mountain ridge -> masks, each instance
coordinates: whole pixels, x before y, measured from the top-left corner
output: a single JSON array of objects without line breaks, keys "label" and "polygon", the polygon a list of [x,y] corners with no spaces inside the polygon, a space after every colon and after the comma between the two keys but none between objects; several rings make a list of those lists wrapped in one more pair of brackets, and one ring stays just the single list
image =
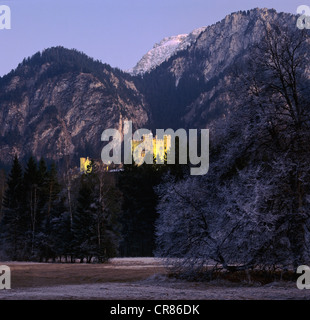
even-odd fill
[{"label": "mountain ridge", "polygon": [[0,79],[0,121],[1,125],[0,134],[0,162],[7,163],[16,153],[22,160],[31,154],[37,157],[43,157],[56,161],[70,156],[76,163],[81,156],[88,156],[99,158],[102,147],[100,139],[103,130],[109,128],[119,128],[120,119],[132,119],[134,128],[145,126],[149,119],[149,113],[141,95],[128,75],[107,65],[91,59],[75,50],[71,50],[60,47],[53,47],[24,60],[15,70]]},{"label": "mountain ridge", "polygon": [[[228,15],[220,21],[206,28],[191,46],[178,52],[156,68],[144,74],[138,85],[139,89],[146,94],[152,112],[154,127],[169,127],[204,128],[211,125],[213,120],[226,112],[232,104],[228,97],[229,88],[233,79],[231,69],[238,68],[244,64],[253,47],[258,44],[265,33],[265,27],[275,28],[279,25],[290,28],[296,28],[296,16],[288,13],[278,13],[273,9],[257,9],[241,11]],[[155,86],[157,89],[149,89]],[[169,113],[166,112],[169,105]],[[161,117],[165,113],[165,117]]]},{"label": "mountain ridge", "polygon": [[[275,24],[291,27],[296,26],[296,15],[279,13],[272,9],[254,9],[230,14],[220,21],[210,26],[197,29],[190,45],[173,53],[160,64],[148,72],[134,76],[96,60],[90,58],[76,50],[71,50],[60,47],[54,47],[37,53],[30,58],[26,59],[14,70],[0,79],[0,162],[7,165],[15,153],[22,159],[31,154],[57,161],[70,156],[76,163],[79,157],[87,156],[99,158],[102,147],[100,137],[103,130],[109,128],[120,128],[120,123],[126,119],[132,120],[134,129],[145,127],[150,129],[163,128],[211,128],[224,117],[234,103],[230,93],[234,80],[232,70],[245,64],[252,45],[259,42],[264,33],[264,24],[271,27]],[[184,41],[189,37],[184,35],[179,40]]]}]

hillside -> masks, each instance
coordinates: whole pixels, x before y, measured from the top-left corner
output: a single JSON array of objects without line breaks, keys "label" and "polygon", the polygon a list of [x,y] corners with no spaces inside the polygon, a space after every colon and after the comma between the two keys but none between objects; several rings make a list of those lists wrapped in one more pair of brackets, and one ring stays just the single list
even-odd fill
[{"label": "hillside", "polygon": [[122,72],[98,61],[93,60],[85,55],[75,50],[70,50],[60,47],[48,49],[25,60],[12,72],[0,79],[0,161],[5,164],[9,163],[15,153],[22,159],[31,154],[57,161],[63,159],[67,156],[76,160],[81,156],[88,156],[100,158],[101,146],[100,136],[103,130],[109,128],[118,128],[122,118],[132,120],[135,127],[142,127],[148,122],[149,118],[147,107],[142,95],[136,88],[130,77]]}]

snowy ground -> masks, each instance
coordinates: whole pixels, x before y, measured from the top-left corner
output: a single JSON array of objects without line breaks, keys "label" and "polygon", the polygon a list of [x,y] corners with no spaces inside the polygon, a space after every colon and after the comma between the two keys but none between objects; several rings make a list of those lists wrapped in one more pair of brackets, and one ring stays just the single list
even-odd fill
[{"label": "snowy ground", "polygon": [[[40,264],[7,262],[12,271],[12,290],[0,290],[0,300],[7,299],[79,299],[111,299],[128,300],[132,299],[185,300],[196,300],[219,299],[236,300],[259,299],[273,300],[302,299],[310,299],[310,290],[298,290],[294,282],[273,283],[262,286],[258,284],[254,285],[233,283],[226,281],[215,281],[208,283],[199,283],[189,282],[167,278],[164,269],[160,266],[160,261],[150,258],[130,258],[126,259],[113,259],[108,265],[64,264]],[[0,261],[0,265],[5,263]]]}]

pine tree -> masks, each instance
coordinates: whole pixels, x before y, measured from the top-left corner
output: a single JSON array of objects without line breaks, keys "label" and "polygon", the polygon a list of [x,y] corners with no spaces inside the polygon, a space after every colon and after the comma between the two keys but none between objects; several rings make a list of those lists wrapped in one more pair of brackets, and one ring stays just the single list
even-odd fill
[{"label": "pine tree", "polygon": [[28,161],[26,167],[24,175],[25,196],[25,200],[24,209],[28,216],[29,221],[28,226],[28,233],[27,231],[28,239],[28,250],[29,250],[28,254],[31,259],[35,257],[35,239],[37,228],[39,228],[38,218],[39,214],[39,207],[38,209],[39,201],[39,174],[36,161],[35,161],[34,157],[31,156]]},{"label": "pine tree", "polygon": [[106,171],[104,165],[96,163],[93,167],[95,180],[96,205],[97,209],[95,213],[97,248],[97,257],[99,262],[103,262],[119,254],[119,246],[121,239],[121,225],[119,221],[122,214],[122,208],[121,208],[123,196],[120,191],[116,186],[116,181],[115,177]]},{"label": "pine tree", "polygon": [[27,229],[27,217],[23,209],[24,197],[23,174],[22,169],[16,154],[11,169],[7,182],[7,188],[5,192],[3,203],[4,208],[3,211],[3,218],[1,221],[1,246],[7,254],[10,259],[15,260],[20,260],[25,258],[26,250],[25,244]]},{"label": "pine tree", "polygon": [[73,223],[72,227],[74,239],[74,247],[75,255],[81,259],[81,263],[85,257],[89,263],[94,253],[95,248],[94,241],[94,232],[93,228],[94,222],[94,200],[93,187],[89,178],[86,174],[83,174],[81,178],[81,184],[77,201],[77,208],[75,213],[73,217]]},{"label": "pine tree", "polygon": [[125,170],[119,175],[119,186],[124,198],[123,205],[123,214],[121,218],[123,240],[121,244],[121,254],[125,256],[152,256],[155,246],[154,225],[158,216],[156,212],[157,196],[153,188],[160,182],[161,176],[164,171],[164,165],[148,165],[144,164],[140,166],[125,166]]},{"label": "pine tree", "polygon": [[39,228],[37,228],[38,232],[35,237],[36,247],[40,261],[44,258],[47,260],[52,257],[55,260],[57,254],[57,250],[53,233],[53,223],[54,219],[59,217],[61,213],[65,211],[63,202],[60,198],[61,187],[58,181],[57,172],[54,162],[48,172],[44,159],[41,159],[39,163],[38,174],[38,191],[39,197],[38,210],[38,216],[37,223]]},{"label": "pine tree", "polygon": [[53,202],[57,199],[59,194],[61,190],[61,186],[59,183],[57,175],[57,171],[55,163],[52,163],[50,170],[47,177],[48,179],[48,185],[47,183],[48,191],[48,197],[47,204],[48,202],[47,211],[47,216],[49,217],[51,216],[53,207],[52,206]]},{"label": "pine tree", "polygon": [[83,174],[81,178],[79,193],[77,201],[77,207],[73,217],[73,231],[75,251],[77,256],[83,261],[85,257],[87,262],[90,262],[93,256],[99,262],[105,262],[110,258],[117,255],[118,251],[120,236],[120,225],[118,220],[121,212],[121,196],[119,191],[115,186],[112,179],[109,178],[101,167],[97,165],[93,165],[93,169],[91,173]]}]

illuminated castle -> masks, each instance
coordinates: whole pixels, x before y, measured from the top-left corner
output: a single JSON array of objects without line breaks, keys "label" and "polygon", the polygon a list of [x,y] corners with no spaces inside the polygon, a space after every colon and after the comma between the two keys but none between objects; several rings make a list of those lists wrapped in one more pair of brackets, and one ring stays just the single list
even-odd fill
[{"label": "illuminated castle", "polygon": [[86,173],[90,173],[92,171],[91,160],[90,161],[88,157],[86,158],[80,158],[80,172]]},{"label": "illuminated castle", "polygon": [[[153,154],[156,159],[159,159],[164,162],[165,156],[170,149],[171,147],[171,137],[170,135],[166,135],[165,134],[164,139],[158,139],[156,135],[156,137],[152,139],[153,150]],[[146,141],[145,136],[143,136],[143,140],[132,140],[132,152],[134,153],[135,148],[141,143]],[[141,154],[142,158],[143,157],[145,156],[145,152],[144,150]]]},{"label": "illuminated castle", "polygon": [[[158,139],[157,136],[152,139],[153,135],[151,134],[148,136],[143,136],[143,140],[131,140],[131,146],[133,155],[137,146],[144,142],[144,147],[148,150],[153,149],[153,155],[157,163],[160,161],[163,163],[166,159],[167,154],[171,148],[171,135],[164,135],[164,139]],[[92,161],[88,158],[80,158],[80,172],[86,174],[92,172]],[[104,169],[104,171],[111,172],[122,171],[123,169],[119,167],[107,166]],[[137,156],[145,157],[145,150],[141,150],[141,155]],[[147,146],[147,142],[151,143]],[[97,164],[97,161],[94,162]]]}]

